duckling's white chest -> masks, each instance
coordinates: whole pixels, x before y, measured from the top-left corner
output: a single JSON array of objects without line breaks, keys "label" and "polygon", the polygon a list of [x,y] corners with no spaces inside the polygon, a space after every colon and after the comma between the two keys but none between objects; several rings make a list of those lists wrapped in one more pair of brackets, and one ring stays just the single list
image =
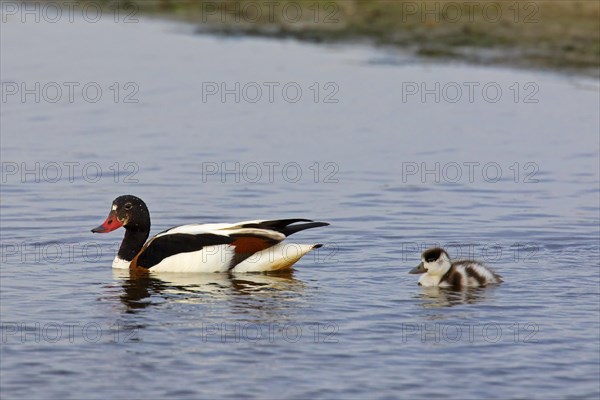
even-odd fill
[{"label": "duckling's white chest", "polygon": [[423,274],[422,274],[418,282],[422,286],[427,287],[438,286],[441,278],[440,276],[431,275],[427,273]]}]

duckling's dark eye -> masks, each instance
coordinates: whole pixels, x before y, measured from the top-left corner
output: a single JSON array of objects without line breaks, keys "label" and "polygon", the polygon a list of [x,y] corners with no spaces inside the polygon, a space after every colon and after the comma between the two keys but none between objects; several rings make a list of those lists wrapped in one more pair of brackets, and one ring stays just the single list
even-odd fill
[{"label": "duckling's dark eye", "polygon": [[430,263],[431,262],[433,262],[437,260],[434,258],[427,258],[426,261],[426,262]]},{"label": "duckling's dark eye", "polygon": [[126,203],[124,207],[125,210],[128,210],[132,208],[132,204],[130,203]]}]

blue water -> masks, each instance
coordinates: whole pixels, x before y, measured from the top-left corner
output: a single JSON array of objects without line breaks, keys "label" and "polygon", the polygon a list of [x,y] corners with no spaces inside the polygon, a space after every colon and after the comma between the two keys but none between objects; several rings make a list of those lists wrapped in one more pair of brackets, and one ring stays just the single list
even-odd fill
[{"label": "blue water", "polygon": [[[23,23],[11,17],[1,26],[2,136],[1,248],[0,291],[1,329],[0,390],[3,398],[378,398],[541,398],[595,398],[599,397],[599,237],[599,81],[554,73],[428,62],[386,50],[360,46],[330,46],[260,39],[233,39],[193,34],[193,27],[144,19],[134,24],[117,24],[106,18],[97,23]],[[303,258],[290,275],[166,275],[137,279],[109,268],[123,231],[94,236],[89,230],[104,220],[115,196],[130,193],[143,198],[151,210],[154,234],[177,224],[300,217],[331,222],[331,226],[298,233],[295,241],[326,245]],[[460,293],[420,288],[408,270],[418,263],[422,249],[442,244],[454,258],[471,257],[487,263],[505,278],[499,287]],[[473,101],[468,100],[468,84],[475,88]],[[268,85],[274,88],[273,102],[268,99]],[[70,100],[67,84],[76,85]],[[457,86],[464,92],[455,103]],[[222,83],[229,92],[221,99]]]}]

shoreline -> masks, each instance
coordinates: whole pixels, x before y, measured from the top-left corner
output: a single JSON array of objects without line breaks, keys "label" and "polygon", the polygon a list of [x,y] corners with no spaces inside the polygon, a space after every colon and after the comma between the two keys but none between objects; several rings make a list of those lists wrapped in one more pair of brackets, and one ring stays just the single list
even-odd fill
[{"label": "shoreline", "polygon": [[[398,51],[407,56],[431,62],[456,62],[470,65],[511,68],[526,70],[535,70],[552,73],[569,74],[590,78],[600,79],[600,66],[580,67],[563,65],[559,66],[541,61],[535,62],[527,58],[523,59],[522,55],[527,53],[527,49],[513,49],[500,48],[488,49],[473,47],[463,47],[455,49],[453,53],[441,53],[429,54],[415,47],[406,47],[379,43],[366,37],[356,38],[349,38],[337,40],[323,39],[318,40],[308,39],[303,35],[285,34],[274,33],[268,30],[263,32],[254,30],[244,31],[229,29],[225,30],[204,25],[198,25],[192,22],[194,26],[194,34],[211,35],[226,37],[252,37],[279,40],[295,40],[306,43],[353,46],[352,45],[368,46],[389,51]],[[176,22],[186,22],[179,18],[168,18],[158,15],[152,15],[158,19],[166,19]]]},{"label": "shoreline", "polygon": [[600,2],[580,0],[553,0],[523,1],[481,0],[477,2],[379,0],[283,0],[262,2],[249,0],[217,0],[196,2],[174,2],[166,0],[132,1],[129,6],[144,15],[196,24],[196,33],[230,36],[249,36],[296,40],[315,43],[369,44],[375,47],[396,48],[408,54],[433,60],[448,60],[474,64],[546,70],[600,78]]}]

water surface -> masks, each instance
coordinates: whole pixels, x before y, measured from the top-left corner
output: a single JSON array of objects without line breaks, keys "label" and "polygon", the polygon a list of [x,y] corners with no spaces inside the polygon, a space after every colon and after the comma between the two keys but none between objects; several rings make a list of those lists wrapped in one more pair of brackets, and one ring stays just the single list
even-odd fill
[{"label": "water surface", "polygon": [[[599,394],[599,105],[598,81],[543,72],[430,63],[367,47],[311,45],[296,42],[193,35],[191,27],[145,19],[135,24],[95,23],[22,23],[14,18],[2,25],[2,84],[98,84],[104,92],[96,103],[77,90],[72,100],[11,96],[1,103],[2,152],[1,387],[3,398],[409,398],[596,398]],[[122,234],[94,235],[88,231],[104,220],[114,197],[129,193],[145,199],[153,216],[153,233],[183,223],[298,217],[329,221],[333,225],[297,234],[300,243],[325,243],[324,247],[301,260],[293,273],[279,276],[171,275],[141,279],[111,271],[110,265]],[[505,278],[500,287],[461,293],[422,289],[408,270],[418,263],[420,250],[443,244],[453,257],[474,257],[486,262]],[[303,96],[295,103],[279,95],[250,103],[251,88],[274,83],[302,88]],[[500,87],[503,95],[494,103],[477,89],[472,103],[466,96],[455,102],[451,89],[470,83]],[[234,95],[203,97],[203,86],[234,88],[237,81],[249,91],[236,102]],[[408,88],[435,88],[437,81],[447,91],[437,103],[434,95],[407,95]],[[320,90],[315,103],[315,81]]]}]

